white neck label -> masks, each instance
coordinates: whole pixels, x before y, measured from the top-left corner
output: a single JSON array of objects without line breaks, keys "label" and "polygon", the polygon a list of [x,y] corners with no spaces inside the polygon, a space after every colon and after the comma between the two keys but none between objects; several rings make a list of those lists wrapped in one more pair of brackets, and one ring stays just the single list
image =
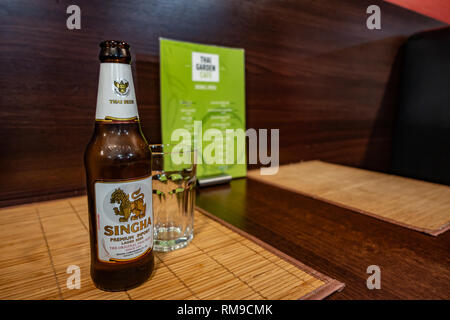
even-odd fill
[{"label": "white neck label", "polygon": [[120,63],[100,63],[100,73],[98,89],[96,116],[96,120],[105,120],[109,119],[126,120],[138,117],[137,107],[134,87],[131,69],[131,65]]}]

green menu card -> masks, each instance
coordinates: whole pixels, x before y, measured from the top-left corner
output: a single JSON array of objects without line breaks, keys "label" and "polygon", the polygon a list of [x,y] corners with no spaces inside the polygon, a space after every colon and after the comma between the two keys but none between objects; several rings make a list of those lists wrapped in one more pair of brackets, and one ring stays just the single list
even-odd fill
[{"label": "green menu card", "polygon": [[239,49],[183,42],[160,38],[160,45],[161,113],[162,137],[162,143],[174,145],[189,142],[197,148],[197,178],[222,174],[227,174],[233,177],[242,177],[246,175],[245,121],[245,78],[244,49]]}]

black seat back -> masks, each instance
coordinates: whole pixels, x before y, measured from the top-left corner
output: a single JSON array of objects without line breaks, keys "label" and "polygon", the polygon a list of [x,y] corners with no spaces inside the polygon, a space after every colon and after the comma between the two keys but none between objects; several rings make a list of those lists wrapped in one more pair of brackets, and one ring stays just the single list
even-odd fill
[{"label": "black seat back", "polygon": [[400,77],[399,96],[394,131],[391,167],[391,172],[399,175],[450,185],[450,27],[416,34],[408,39],[404,46]]}]

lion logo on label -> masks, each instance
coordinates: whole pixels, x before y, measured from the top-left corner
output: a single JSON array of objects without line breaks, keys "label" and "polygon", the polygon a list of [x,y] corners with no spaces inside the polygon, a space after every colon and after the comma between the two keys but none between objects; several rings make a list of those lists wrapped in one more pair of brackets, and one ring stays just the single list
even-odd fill
[{"label": "lion logo on label", "polygon": [[116,81],[114,81],[114,92],[120,96],[125,96],[128,94],[129,90],[129,82],[126,80],[121,80],[120,82]]},{"label": "lion logo on label", "polygon": [[131,220],[135,220],[140,219],[145,217],[146,208],[146,204],[144,201],[144,193],[141,192],[141,188],[131,193],[131,200],[129,199],[129,195],[119,188],[117,188],[112,194],[110,200],[111,205],[115,203],[119,204],[119,208],[115,207],[114,209],[115,215],[121,216],[119,219],[120,222],[127,222],[131,217]]}]

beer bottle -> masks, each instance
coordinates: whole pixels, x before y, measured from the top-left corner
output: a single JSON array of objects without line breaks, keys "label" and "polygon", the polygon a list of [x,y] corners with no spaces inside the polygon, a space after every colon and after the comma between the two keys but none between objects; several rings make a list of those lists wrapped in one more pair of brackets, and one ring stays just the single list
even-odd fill
[{"label": "beer bottle", "polygon": [[153,243],[153,225],[151,163],[151,153],[140,126],[131,69],[131,57],[128,43],[120,41],[105,41],[100,44],[100,72],[97,101],[95,127],[94,133],[86,149],[84,158],[86,174],[90,227],[91,261],[91,277],[98,288],[109,291],[120,291],[135,287],[147,280],[154,268]]}]

